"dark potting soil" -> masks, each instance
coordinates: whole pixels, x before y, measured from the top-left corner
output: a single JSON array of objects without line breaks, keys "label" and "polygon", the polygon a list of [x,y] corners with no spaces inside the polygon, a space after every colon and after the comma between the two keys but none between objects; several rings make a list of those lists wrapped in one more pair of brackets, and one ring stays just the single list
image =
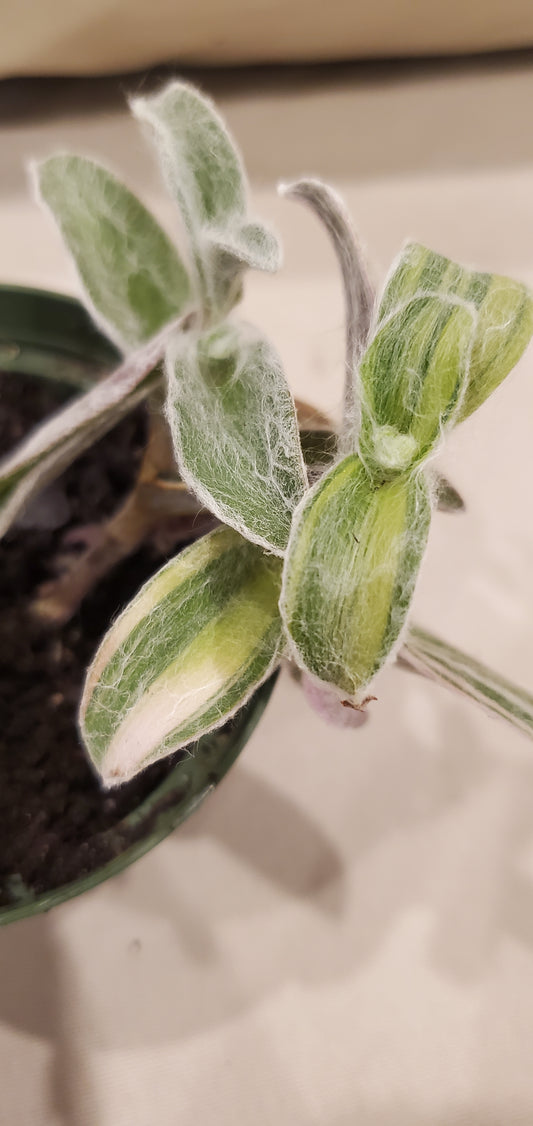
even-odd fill
[{"label": "dark potting soil", "polygon": [[[145,429],[144,410],[139,408],[79,459],[39,501],[0,544],[0,906],[15,903],[26,887],[37,895],[85,875],[120,853],[146,830],[119,825],[170,771],[177,757],[147,769],[139,778],[110,793],[102,791],[86,760],[77,735],[76,718],[84,671],[110,621],[162,561],[147,547],[121,565],[87,597],[77,615],[61,629],[37,626],[27,610],[39,584],[51,578],[53,561],[69,528],[97,522],[112,512],[131,486],[142,451]],[[58,404],[52,388],[37,380],[0,374],[0,455],[4,455],[34,425]]]}]

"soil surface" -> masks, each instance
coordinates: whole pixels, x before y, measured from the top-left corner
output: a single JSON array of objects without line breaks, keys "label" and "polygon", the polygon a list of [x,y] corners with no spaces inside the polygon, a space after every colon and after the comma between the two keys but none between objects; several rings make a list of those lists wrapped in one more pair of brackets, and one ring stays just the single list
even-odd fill
[{"label": "soil surface", "polygon": [[[0,905],[15,904],[30,888],[36,895],[87,874],[119,853],[145,831],[143,827],[135,831],[119,824],[168,773],[177,757],[147,769],[139,778],[110,793],[103,792],[87,763],[77,735],[76,718],[84,671],[110,621],[160,563],[162,558],[146,548],[117,568],[85,601],[77,616],[61,629],[38,628],[27,610],[38,585],[53,576],[54,558],[63,551],[63,536],[72,528],[97,522],[112,512],[130,487],[141,455],[145,430],[145,412],[140,408],[95,445],[34,503],[22,520],[0,544]],[[34,425],[58,404],[53,388],[36,379],[0,374],[0,456],[4,455]]]}]

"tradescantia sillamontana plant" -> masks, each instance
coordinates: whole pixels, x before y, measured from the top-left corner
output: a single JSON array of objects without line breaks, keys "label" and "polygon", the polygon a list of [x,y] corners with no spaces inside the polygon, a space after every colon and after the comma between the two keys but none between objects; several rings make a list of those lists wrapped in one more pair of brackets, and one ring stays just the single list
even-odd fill
[{"label": "tradescantia sillamontana plant", "polygon": [[303,181],[281,190],[312,205],[331,233],[342,269],[346,299],[346,383],[342,432],[299,431],[298,413],[277,354],[257,330],[233,317],[246,267],[275,270],[281,257],[275,236],[248,216],[246,183],[239,156],[212,104],[186,84],[172,83],[155,96],[133,100],[132,110],[151,135],[183,225],[184,249],[180,254],[144,206],[109,171],[81,157],[56,155],[35,169],[39,195],[55,218],[77,266],[92,312],[125,353],[121,366],[32,434],[0,467],[0,530],[5,532],[34,494],[143,398],[148,402],[151,422],[146,451],[134,492],[71,569],[40,592],[34,612],[55,622],[67,617],[101,574],[165,524],[172,526],[174,543],[206,531],[153,576],[108,631],[88,672],[80,713],[80,730],[90,758],[106,785],[114,785],[225,722],[286,657],[296,664],[328,711],[357,720],[372,696],[374,676],[394,656],[465,693],[533,735],[533,697],[406,621],[435,506],[460,507],[460,498],[431,468],[431,457],[447,433],[476,410],[516,364],[533,334],[533,299],[525,286],[503,277],[472,272],[415,243],[408,244],[394,263],[379,302],[375,300],[344,208],[334,193],[316,181]]}]

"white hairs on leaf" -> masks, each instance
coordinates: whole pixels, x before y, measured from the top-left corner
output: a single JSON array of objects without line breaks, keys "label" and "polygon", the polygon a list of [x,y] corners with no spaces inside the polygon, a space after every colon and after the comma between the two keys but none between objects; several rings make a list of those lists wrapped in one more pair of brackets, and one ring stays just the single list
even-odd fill
[{"label": "white hairs on leaf", "polygon": [[38,200],[51,214],[75,263],[93,318],[124,352],[147,342],[167,324],[191,309],[195,300],[187,272],[173,244],[152,215],[129,189],[104,167],[83,157],[59,154],[30,167]]},{"label": "white hairs on leaf", "polygon": [[295,407],[279,358],[270,344],[247,325],[229,324],[203,334],[190,333],[174,337],[168,349],[166,362],[168,387],[167,414],[179,469],[183,479],[210,511],[252,541],[277,554],[283,554],[289,535],[293,512],[306,489],[306,473],[299,437]]}]

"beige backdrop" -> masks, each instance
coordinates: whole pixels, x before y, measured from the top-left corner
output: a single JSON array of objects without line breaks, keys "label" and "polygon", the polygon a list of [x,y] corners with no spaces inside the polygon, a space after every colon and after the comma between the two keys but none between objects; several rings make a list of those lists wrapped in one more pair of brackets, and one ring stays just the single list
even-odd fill
[{"label": "beige backdrop", "polygon": [[173,60],[188,63],[214,64],[296,60],[325,60],[350,57],[434,54],[480,51],[526,46],[533,43],[533,5],[530,0],[389,0],[149,0],[20,0],[6,5],[0,40],[0,75],[92,73],[132,69]]}]

